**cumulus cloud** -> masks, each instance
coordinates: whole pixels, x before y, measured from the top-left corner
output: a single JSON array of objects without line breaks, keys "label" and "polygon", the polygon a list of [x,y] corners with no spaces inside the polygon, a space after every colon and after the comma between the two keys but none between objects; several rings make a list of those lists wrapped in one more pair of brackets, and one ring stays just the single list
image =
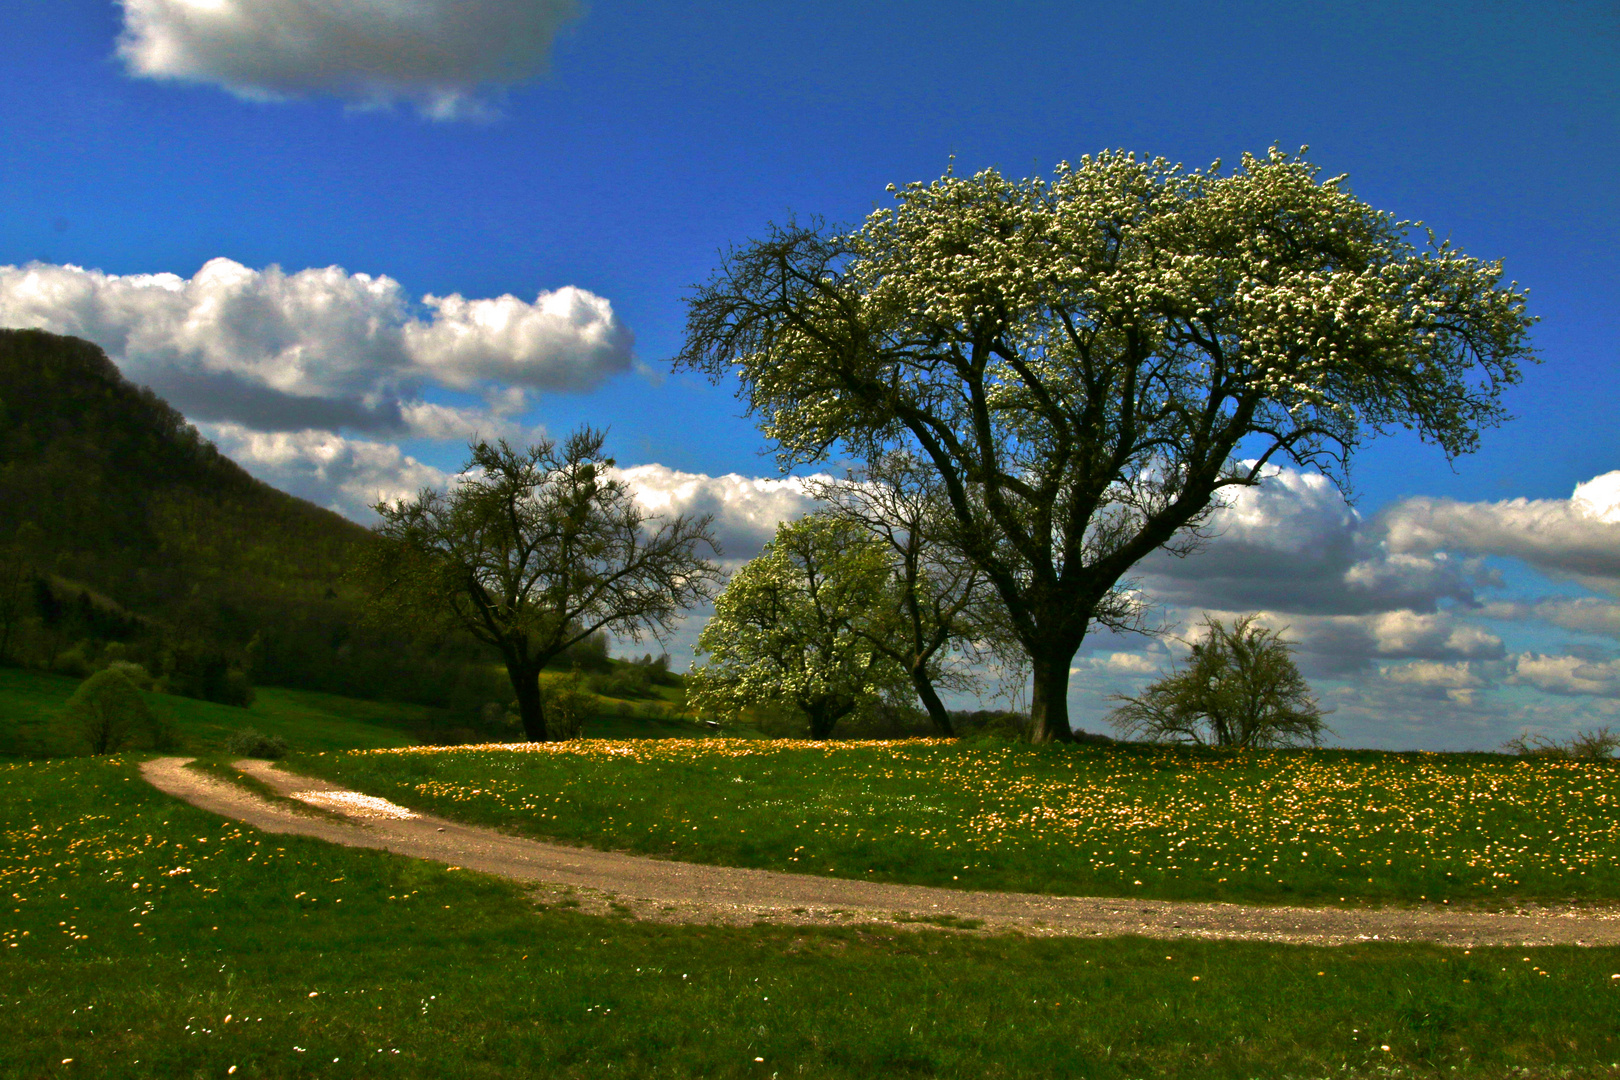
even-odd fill
[{"label": "cumulus cloud", "polygon": [[1379,515],[1389,550],[1404,553],[1460,552],[1476,555],[1493,555],[1517,558],[1542,571],[1572,577],[1594,587],[1620,590],[1620,474],[1617,470],[1578,485],[1568,500],[1517,499],[1486,503],[1467,503],[1448,499],[1408,498]]},{"label": "cumulus cloud", "polygon": [[1238,489],[1209,521],[1211,538],[1200,552],[1180,559],[1160,553],[1141,564],[1140,581],[1148,594],[1177,607],[1236,611],[1262,609],[1322,615],[1369,614],[1403,608],[1431,613],[1445,600],[1473,604],[1476,587],[1487,580],[1477,562],[1436,553],[1390,552],[1325,476],[1288,469],[1274,469],[1258,487]]},{"label": "cumulus cloud", "polygon": [[[1422,660],[1442,662],[1500,659],[1506,652],[1501,638],[1450,611],[1418,612],[1406,608],[1363,615],[1315,615],[1263,610],[1257,613],[1259,624],[1278,631],[1296,645],[1302,670],[1330,677],[1350,676],[1384,660]],[[1211,612],[1229,621],[1239,616],[1238,612]],[[1196,630],[1189,626],[1184,637]]]},{"label": "cumulus cloud", "polygon": [[1116,651],[1101,655],[1083,657],[1078,664],[1070,669],[1070,676],[1087,674],[1093,672],[1129,676],[1144,676],[1158,674],[1167,657],[1162,654],[1154,654],[1139,652]]},{"label": "cumulus cloud", "polygon": [[458,295],[424,297],[423,303],[435,312],[429,321],[410,321],[404,325],[405,352],[442,383],[459,388],[494,381],[565,390],[592,390],[606,375],[628,367],[634,336],[617,320],[608,300],[572,286],[540,295],[532,305],[510,294],[494,299],[467,300]]},{"label": "cumulus cloud", "polygon": [[1415,661],[1410,663],[1382,667],[1379,674],[1389,682],[1415,691],[1421,696],[1445,699],[1462,704],[1474,704],[1477,692],[1487,686],[1487,681],[1474,664],[1466,662],[1444,663],[1429,661]]},{"label": "cumulus cloud", "polygon": [[199,429],[225,453],[255,476],[280,489],[362,522],[372,518],[370,507],[380,501],[392,502],[413,496],[424,487],[444,487],[450,475],[405,454],[395,444],[342,437],[329,431],[261,432],[230,423],[199,425]]},{"label": "cumulus cloud", "polygon": [[425,115],[442,120],[487,113],[479,97],[480,88],[509,86],[529,80],[545,70],[557,30],[582,13],[576,0],[154,0],[120,0],[125,20],[117,50],[132,75],[213,84],[249,100],[271,101],[325,92],[365,106],[401,100],[415,104]]},{"label": "cumulus cloud", "polygon": [[781,522],[792,521],[811,512],[817,503],[806,491],[804,478],[761,478],[730,474],[718,476],[684,472],[653,463],[622,469],[619,473],[631,487],[637,499],[650,514],[667,516],[712,514],[714,518],[714,530],[727,562],[735,566],[752,558],[770,540]]},{"label": "cumulus cloud", "polygon": [[1512,673],[1508,681],[1515,684],[1532,686],[1544,692],[1572,696],[1579,695],[1610,698],[1620,697],[1620,660],[1599,661],[1571,655],[1546,655],[1535,653],[1523,653],[1514,657]]},{"label": "cumulus cloud", "polygon": [[[514,296],[469,300],[459,295],[425,297],[417,311],[397,280],[330,267],[286,273],[276,266],[256,271],[226,258],[215,258],[188,279],[171,273],[114,275],[69,265],[0,266],[0,323],[84,337],[102,346],[132,380],[148,385],[196,420],[238,423],[261,430],[339,429],[440,438],[492,431],[525,407],[527,390],[588,390],[631,366],[633,338],[605,299],[571,286],[541,294],[531,303]],[[486,408],[457,411],[419,401],[421,387],[432,385],[486,393]]]}]

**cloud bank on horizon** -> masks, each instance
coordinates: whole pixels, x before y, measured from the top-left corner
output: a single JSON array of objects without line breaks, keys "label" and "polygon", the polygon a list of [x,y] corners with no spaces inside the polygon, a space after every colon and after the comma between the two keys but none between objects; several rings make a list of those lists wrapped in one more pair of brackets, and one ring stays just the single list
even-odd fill
[{"label": "cloud bank on horizon", "polygon": [[328,93],[365,108],[406,101],[430,118],[444,120],[485,116],[491,110],[481,93],[528,81],[545,71],[558,30],[584,12],[578,0],[356,0],[338,4],[316,0],[120,0],[125,21],[117,49],[129,72],[138,76],[216,85],[248,101],[275,101]]}]

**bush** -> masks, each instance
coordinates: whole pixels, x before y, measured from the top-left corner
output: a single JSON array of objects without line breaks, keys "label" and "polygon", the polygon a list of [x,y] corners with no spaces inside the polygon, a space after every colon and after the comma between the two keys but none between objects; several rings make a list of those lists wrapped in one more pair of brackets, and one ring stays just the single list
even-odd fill
[{"label": "bush", "polygon": [[1022,739],[1027,736],[1030,722],[1027,714],[1010,710],[977,710],[973,711],[955,711],[950,713],[952,723],[959,736],[970,737],[981,735],[1013,740]]},{"label": "bush", "polygon": [[108,754],[139,744],[158,750],[172,749],[178,742],[172,725],[154,714],[141,696],[139,690],[124,671],[115,666],[93,674],[81,683],[62,710],[61,721],[71,741],[76,741],[93,754]]},{"label": "bush", "polygon": [[560,741],[577,737],[585,719],[596,711],[596,699],[585,686],[585,680],[576,669],[565,676],[544,680],[541,685],[542,703],[548,738]]},{"label": "bush", "polygon": [[1614,756],[1616,750],[1620,748],[1620,737],[1607,727],[1581,732],[1566,742],[1561,743],[1526,732],[1504,743],[1504,750],[1522,757],[1589,760],[1606,760]]},{"label": "bush", "polygon": [[227,739],[226,748],[231,755],[267,759],[280,759],[288,753],[288,746],[284,739],[278,736],[264,734],[253,728],[244,728],[236,731]]},{"label": "bush", "polygon": [[155,681],[142,664],[126,660],[115,659],[105,665],[107,670],[116,670],[120,672],[135,686],[142,691],[151,691],[156,689]]},{"label": "bush", "polygon": [[1318,745],[1327,725],[1292,657],[1292,647],[1278,632],[1256,625],[1257,615],[1237,618],[1229,627],[1217,618],[1205,616],[1206,639],[1192,645],[1188,659],[1178,669],[1151,684],[1137,697],[1114,695],[1123,704],[1108,718],[1121,735],[1156,742],[1178,742],[1234,748]]}]

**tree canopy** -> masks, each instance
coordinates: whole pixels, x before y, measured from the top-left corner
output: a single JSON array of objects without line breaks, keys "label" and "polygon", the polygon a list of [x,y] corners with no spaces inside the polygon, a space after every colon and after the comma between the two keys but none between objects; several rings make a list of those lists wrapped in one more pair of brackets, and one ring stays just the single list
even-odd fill
[{"label": "tree canopy", "polygon": [[520,451],[503,441],[474,443],[462,478],[446,493],[426,488],[415,499],[377,505],[379,539],[362,568],[383,617],[447,621],[496,650],[507,668],[527,738],[539,742],[549,737],[538,674],[552,657],[604,630],[635,639],[645,632],[666,633],[682,611],[712,596],[721,572],[703,553],[719,554],[706,517],[671,517],[652,527],[625,483],[612,474],[613,460],[602,457],[603,433],[585,427],[560,446],[548,439]]},{"label": "tree canopy", "polygon": [[1322,470],[1344,484],[1353,448],[1373,434],[1406,427],[1450,457],[1474,450],[1481,432],[1506,418],[1499,397],[1531,356],[1524,292],[1502,282],[1502,264],[1478,261],[1431,237],[1421,250],[1408,239],[1412,226],[1357,200],[1341,177],[1324,178],[1306,159],[1274,149],[1226,173],[1218,163],[1199,171],[1115,151],[1058,166],[1052,179],[1008,180],[994,170],[892,188],[895,201],[852,230],[790,224],[729,254],[710,281],[689,298],[686,338],[675,367],[741,379],[741,393],[786,466],[820,460],[841,446],[872,460],[889,449],[908,449],[938,472],[962,552],[990,580],[1032,668],[1033,737],[1070,739],[1066,700],[1069,665],[1092,624],[1130,621],[1119,585],[1139,559],[1160,548],[1187,553],[1224,489],[1257,484],[1277,460]]},{"label": "tree canopy", "polygon": [[709,660],[688,677],[687,698],[694,706],[733,714],[749,705],[783,708],[802,719],[811,738],[829,738],[838,722],[862,706],[908,686],[907,674],[889,653],[873,645],[873,625],[891,622],[896,599],[885,554],[853,521],[825,514],[816,514],[781,526],[761,554],[737,571],[715,603],[715,613],[702,630],[696,652]]}]

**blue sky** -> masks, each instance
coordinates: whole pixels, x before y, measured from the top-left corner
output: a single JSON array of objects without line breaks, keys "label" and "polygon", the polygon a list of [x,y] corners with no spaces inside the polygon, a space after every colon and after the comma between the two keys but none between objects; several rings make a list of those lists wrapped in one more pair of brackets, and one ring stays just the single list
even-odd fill
[{"label": "blue sky", "polygon": [[[1544,361],[1507,400],[1517,419],[1456,465],[1403,437],[1373,443],[1356,462],[1357,515],[1299,483],[1248,516],[1209,555],[1262,574],[1281,544],[1319,552],[1342,540],[1346,562],[1302,568],[1346,595],[1371,575],[1420,574],[1381,600],[1218,595],[1151,568],[1143,583],[1181,621],[1246,600],[1293,629],[1348,742],[1398,746],[1491,746],[1526,724],[1555,735],[1609,721],[1620,695],[1619,541],[1607,541],[1604,504],[1569,502],[1575,487],[1620,468],[1620,363],[1620,16],[1609,3],[1095,5],[1082,3],[573,4],[570,0],[353,0],[323,22],[289,0],[5,0],[0,146],[8,210],[0,225],[0,317],[80,334],[101,342],[134,379],[154,385],[258,476],[359,517],[367,500],[444,479],[472,430],[561,433],[584,421],[612,428],[611,448],[661,504],[716,510],[739,556],[803,503],[782,484],[730,392],[667,372],[680,341],[684,289],[708,276],[718,251],[793,213],[851,222],[885,200],[884,186],[992,165],[1020,177],[1103,148],[1122,147],[1199,166],[1270,146],[1299,147],[1373,205],[1428,224],[1529,287]],[[1082,721],[1097,729],[1099,691],[1134,687],[1174,654],[1141,642],[1096,641],[1077,662],[1073,699]]]}]

